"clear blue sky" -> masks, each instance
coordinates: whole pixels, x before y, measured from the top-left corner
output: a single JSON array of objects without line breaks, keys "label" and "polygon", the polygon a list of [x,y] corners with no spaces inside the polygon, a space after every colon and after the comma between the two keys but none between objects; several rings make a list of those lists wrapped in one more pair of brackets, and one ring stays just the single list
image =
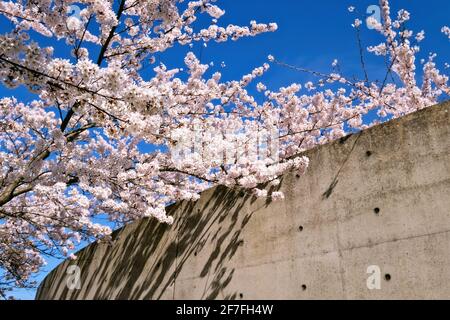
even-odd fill
[{"label": "clear blue sky", "polygon": [[[277,59],[294,65],[327,72],[333,59],[337,58],[345,75],[361,75],[359,65],[359,54],[354,29],[350,26],[356,16],[349,13],[347,9],[352,4],[363,14],[369,5],[377,4],[377,0],[318,0],[314,1],[298,0],[247,0],[243,1],[231,0],[219,0],[217,4],[226,10],[226,14],[220,21],[223,26],[230,23],[245,25],[254,19],[260,22],[277,22],[279,27],[279,31],[252,38],[245,38],[237,42],[218,43],[210,43],[207,48],[197,45],[192,50],[201,57],[204,63],[213,61],[223,74],[225,79],[237,79],[268,60],[268,54],[273,54]],[[422,43],[422,57],[426,58],[431,50],[438,53],[438,65],[442,67],[444,62],[449,62],[450,43],[440,32],[442,25],[450,25],[450,0],[391,0],[394,12],[401,8],[407,9],[413,16],[408,26],[415,31],[426,30],[427,39]],[[264,79],[271,89],[297,82],[304,82],[307,76],[280,67],[274,66]],[[164,62],[170,67],[179,67],[182,62],[182,58],[189,48],[178,48],[165,54]],[[383,78],[382,60],[370,58],[367,64],[370,79]],[[375,32],[364,27],[362,31],[363,45],[377,44],[381,37]],[[26,101],[34,98],[22,89],[11,91],[0,86],[0,96],[16,96]],[[18,298],[29,299],[34,297],[34,290],[20,290],[16,292]],[[48,266],[38,275],[37,280],[42,279],[59,261],[50,260]],[[2,32],[8,28],[8,24],[0,17],[0,31]],[[219,68],[221,60],[225,62],[227,67],[223,69]],[[66,52],[59,51],[58,56],[68,56]],[[62,47],[56,46],[55,51]]]}]

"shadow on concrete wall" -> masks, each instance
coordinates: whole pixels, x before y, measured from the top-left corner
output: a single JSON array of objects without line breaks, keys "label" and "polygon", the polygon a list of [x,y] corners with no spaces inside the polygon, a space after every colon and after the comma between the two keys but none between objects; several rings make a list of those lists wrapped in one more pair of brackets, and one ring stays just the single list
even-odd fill
[{"label": "shadow on concrete wall", "polygon": [[[243,210],[244,206],[255,202],[256,198],[247,193],[218,186],[208,191],[212,193],[209,197],[201,197],[207,201],[184,202],[173,205],[167,211],[176,218],[173,226],[158,223],[155,219],[144,219],[113,233],[113,244],[97,243],[87,247],[77,254],[78,258],[75,262],[64,262],[67,266],[58,268],[48,275],[37,292],[37,299],[47,299],[56,294],[63,299],[166,299],[175,298],[176,281],[189,259],[202,255],[202,259],[195,259],[203,263],[200,274],[192,274],[192,277],[206,278],[206,284],[200,299],[238,299],[238,293],[223,294],[224,290],[231,281],[235,270],[226,263],[233,257],[243,242],[240,236],[243,229],[250,220],[254,212]],[[66,284],[67,277],[60,275],[70,264],[77,264],[81,269],[81,290],[69,290]],[[263,206],[269,205],[271,200],[267,200]]]}]

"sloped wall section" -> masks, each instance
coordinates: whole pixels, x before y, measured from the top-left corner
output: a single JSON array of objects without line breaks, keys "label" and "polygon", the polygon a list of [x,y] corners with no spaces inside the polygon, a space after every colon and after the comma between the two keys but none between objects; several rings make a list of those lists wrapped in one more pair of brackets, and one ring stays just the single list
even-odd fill
[{"label": "sloped wall section", "polygon": [[[169,208],[175,219],[174,226],[159,224],[152,220],[137,221],[114,233],[113,244],[92,244],[80,252],[78,261],[65,261],[49,274],[40,286],[36,299],[375,299],[450,298],[450,103],[444,103],[370,129],[308,152],[311,164],[306,175],[285,174],[281,186],[286,200],[272,203],[252,197],[244,193],[219,187],[206,191],[198,202],[192,203],[184,202]],[[73,263],[80,267],[80,289],[70,290],[67,285],[70,275],[66,272]]]}]

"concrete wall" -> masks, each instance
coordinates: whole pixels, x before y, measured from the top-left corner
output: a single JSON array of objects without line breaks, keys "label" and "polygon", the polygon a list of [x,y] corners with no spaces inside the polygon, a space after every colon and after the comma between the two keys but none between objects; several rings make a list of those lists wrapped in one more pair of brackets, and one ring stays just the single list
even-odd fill
[{"label": "concrete wall", "polygon": [[[410,115],[308,152],[311,162],[308,173],[300,178],[291,173],[284,176],[281,187],[286,196],[284,201],[270,203],[239,192],[220,187],[206,191],[196,203],[179,203],[170,209],[175,218],[174,226],[161,225],[150,219],[131,224],[115,233],[113,244],[93,244],[81,251],[77,261],[63,263],[49,274],[39,288],[37,299],[311,299],[450,298],[450,104],[446,103]],[[66,284],[66,269],[71,263],[81,266],[81,290],[68,290]],[[377,265],[381,270],[381,290],[367,289],[367,267]]]}]

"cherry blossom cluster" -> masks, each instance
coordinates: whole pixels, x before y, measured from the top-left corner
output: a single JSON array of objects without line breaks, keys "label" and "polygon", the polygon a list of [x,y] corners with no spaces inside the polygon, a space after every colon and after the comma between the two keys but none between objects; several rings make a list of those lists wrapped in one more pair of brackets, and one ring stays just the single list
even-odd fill
[{"label": "cherry blossom cluster", "polygon": [[448,26],[444,26],[443,28],[442,26],[441,32],[444,33],[450,40],[450,28]]}]

